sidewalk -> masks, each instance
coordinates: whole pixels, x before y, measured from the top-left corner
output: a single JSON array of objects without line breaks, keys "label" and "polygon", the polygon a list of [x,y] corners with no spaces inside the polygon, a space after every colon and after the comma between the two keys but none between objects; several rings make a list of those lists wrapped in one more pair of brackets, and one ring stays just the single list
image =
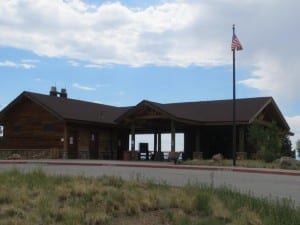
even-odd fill
[{"label": "sidewalk", "polygon": [[244,173],[272,174],[277,175],[300,176],[300,171],[294,170],[275,169],[257,168],[236,167],[216,166],[185,165],[175,164],[172,162],[166,162],[144,161],[123,161],[101,160],[70,160],[64,159],[66,160],[60,159],[55,160],[49,159],[45,159],[43,160],[0,160],[0,164],[36,164],[57,166],[61,165],[68,166],[89,166],[98,167],[105,166],[124,167],[147,168],[175,169],[192,170],[222,171],[228,171]]}]

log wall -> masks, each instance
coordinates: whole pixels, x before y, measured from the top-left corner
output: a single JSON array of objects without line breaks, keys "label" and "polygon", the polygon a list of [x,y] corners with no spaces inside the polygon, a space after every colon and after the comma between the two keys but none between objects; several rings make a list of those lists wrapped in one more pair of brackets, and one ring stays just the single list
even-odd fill
[{"label": "log wall", "polygon": [[0,144],[0,148],[9,149],[45,149],[56,148],[61,149],[63,148],[63,144],[61,140],[64,136],[64,125],[63,121],[59,119],[40,106],[28,99],[25,98],[20,101],[14,105],[14,107],[8,110],[3,118],[2,117],[1,123],[4,127],[4,134],[2,142]]}]

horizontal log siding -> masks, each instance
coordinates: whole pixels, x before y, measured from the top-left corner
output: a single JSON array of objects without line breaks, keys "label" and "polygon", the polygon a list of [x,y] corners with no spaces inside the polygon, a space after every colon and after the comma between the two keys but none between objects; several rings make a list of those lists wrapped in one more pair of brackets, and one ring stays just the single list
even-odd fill
[{"label": "horizontal log siding", "polygon": [[5,116],[1,122],[4,126],[4,135],[2,143],[0,143],[0,148],[11,149],[43,149],[56,148],[63,149],[63,144],[60,139],[64,136],[64,123],[46,110],[40,106],[36,104],[30,100],[25,98],[17,104],[11,109],[7,111]]}]

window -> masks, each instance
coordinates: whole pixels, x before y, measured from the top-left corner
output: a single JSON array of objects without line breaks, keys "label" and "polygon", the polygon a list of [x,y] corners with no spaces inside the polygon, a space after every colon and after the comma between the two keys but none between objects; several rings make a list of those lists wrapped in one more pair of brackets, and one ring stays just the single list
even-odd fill
[{"label": "window", "polygon": [[0,137],[1,139],[4,135],[4,127],[0,125]]}]

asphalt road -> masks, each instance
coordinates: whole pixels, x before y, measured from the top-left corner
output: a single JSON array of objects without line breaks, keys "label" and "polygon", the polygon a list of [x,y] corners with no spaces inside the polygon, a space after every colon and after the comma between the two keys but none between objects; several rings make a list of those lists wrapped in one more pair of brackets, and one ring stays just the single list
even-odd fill
[{"label": "asphalt road", "polygon": [[226,170],[213,170],[185,169],[179,166],[176,168],[160,168],[160,165],[167,165],[165,164],[156,164],[153,166],[149,166],[149,164],[137,163],[137,167],[129,164],[115,165],[112,163],[101,161],[102,163],[98,165],[85,163],[78,165],[51,164],[46,163],[41,161],[41,162],[10,164],[0,162],[0,172],[13,169],[17,169],[23,172],[27,172],[38,169],[42,170],[48,174],[61,175],[80,175],[97,177],[105,175],[119,176],[126,180],[135,179],[153,180],[153,181],[166,183],[175,186],[183,186],[189,183],[214,185],[212,186],[216,187],[224,185],[244,193],[249,193],[259,197],[269,197],[274,199],[279,198],[287,198],[293,200],[297,206],[300,206],[300,176],[295,176],[280,174],[272,174],[234,171]]}]

